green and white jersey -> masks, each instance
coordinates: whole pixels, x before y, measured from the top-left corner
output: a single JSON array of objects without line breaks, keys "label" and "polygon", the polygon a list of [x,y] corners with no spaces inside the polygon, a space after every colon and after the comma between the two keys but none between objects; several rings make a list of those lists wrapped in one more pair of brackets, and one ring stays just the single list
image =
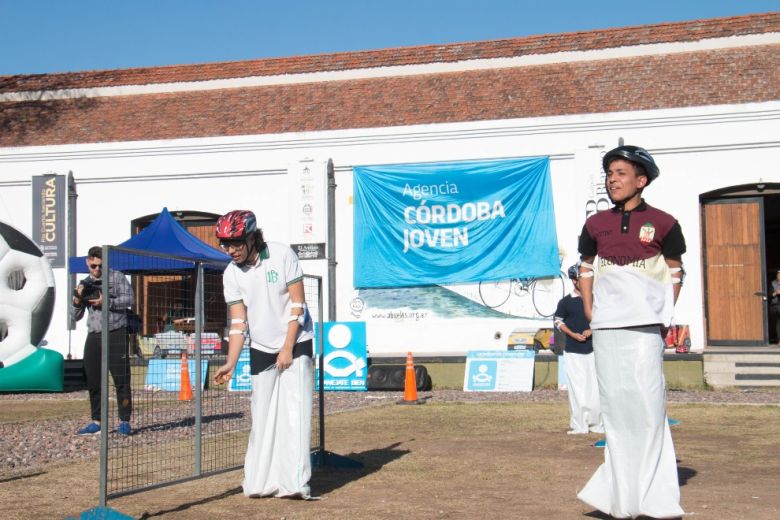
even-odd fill
[{"label": "green and white jersey", "polygon": [[[292,311],[290,294],[287,287],[303,279],[303,273],[296,255],[288,245],[269,241],[261,252],[255,265],[245,265],[240,267],[231,262],[225,270],[223,276],[224,297],[228,305],[242,302],[246,305],[251,347],[267,353],[276,353],[280,351],[285,340]],[[299,330],[296,343],[313,338],[312,321],[308,320]]]}]

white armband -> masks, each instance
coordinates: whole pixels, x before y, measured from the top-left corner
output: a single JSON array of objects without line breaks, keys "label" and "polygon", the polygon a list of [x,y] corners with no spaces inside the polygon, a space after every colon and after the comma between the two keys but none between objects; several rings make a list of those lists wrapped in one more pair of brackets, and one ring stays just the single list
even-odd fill
[{"label": "white armband", "polygon": [[592,271],[594,270],[594,265],[586,262],[582,261],[580,263],[580,267],[582,267],[588,269]]},{"label": "white armband", "polygon": [[291,308],[299,308],[304,310],[300,315],[296,315],[292,314],[288,317],[288,323],[294,321],[298,321],[299,325],[303,327],[305,323],[305,318],[307,313],[306,310],[307,307],[305,302],[291,302],[290,305]]},{"label": "white armband", "polygon": [[300,327],[303,327],[305,323],[305,315],[296,316],[291,314],[288,318],[288,323],[295,321],[297,321]]},{"label": "white armband", "polygon": [[581,278],[590,278],[594,277],[594,272],[592,271],[586,271],[588,272],[580,273],[579,276]]},{"label": "white armband", "polygon": [[245,325],[244,329],[235,328],[231,328],[228,333],[229,336],[234,335],[241,335],[246,337],[247,333],[246,327],[247,323],[246,319],[240,318],[232,318],[230,321],[231,325]]},{"label": "white armband", "polygon": [[[685,277],[685,270],[681,267],[674,267],[669,269],[669,271],[672,277],[671,284],[682,284]],[[680,273],[680,277],[673,276],[678,273]]]}]

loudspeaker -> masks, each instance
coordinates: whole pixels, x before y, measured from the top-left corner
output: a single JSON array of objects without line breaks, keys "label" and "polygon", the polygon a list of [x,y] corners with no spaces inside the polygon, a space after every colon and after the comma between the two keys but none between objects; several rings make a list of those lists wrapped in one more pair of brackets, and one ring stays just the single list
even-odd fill
[{"label": "loudspeaker", "polygon": [[84,370],[83,360],[65,360],[64,363],[63,386],[63,392],[71,392],[85,390],[87,387],[86,382],[86,378]]},{"label": "loudspeaker", "polygon": [[[367,390],[375,390],[402,391],[404,390],[406,368],[404,364],[373,364],[369,366],[367,377]],[[421,365],[415,365],[415,380],[418,391],[426,391],[432,389],[432,380],[427,371],[426,367]]]}]

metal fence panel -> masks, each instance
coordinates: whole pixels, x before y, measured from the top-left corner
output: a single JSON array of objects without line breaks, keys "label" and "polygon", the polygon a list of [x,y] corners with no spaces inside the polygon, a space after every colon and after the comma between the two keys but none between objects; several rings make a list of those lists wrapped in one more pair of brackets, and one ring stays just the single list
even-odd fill
[{"label": "metal fence panel", "polygon": [[[250,412],[251,392],[213,383],[213,374],[226,360],[228,317],[222,291],[222,269],[173,256],[105,246],[103,258],[105,273],[114,265],[122,265],[132,282],[135,294],[135,308],[126,310],[132,323],[134,313],[139,320],[125,332],[126,348],[122,358],[129,365],[132,402],[132,435],[125,436],[116,431],[119,418],[114,384],[109,377],[107,319],[103,325],[102,410],[104,427],[101,432],[101,476],[100,505],[105,505],[107,499],[239,468],[243,463],[251,423]],[[321,325],[322,307],[322,278],[306,276],[303,283],[312,318]],[[323,450],[323,402],[321,393],[315,394],[312,425],[312,451]],[[191,396],[179,385],[188,376],[192,385]]]}]

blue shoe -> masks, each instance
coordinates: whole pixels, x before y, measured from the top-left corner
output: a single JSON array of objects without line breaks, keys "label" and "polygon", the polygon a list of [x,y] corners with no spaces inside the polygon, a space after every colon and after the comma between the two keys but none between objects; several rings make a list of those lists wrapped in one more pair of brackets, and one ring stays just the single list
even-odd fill
[{"label": "blue shoe", "polygon": [[606,446],[606,439],[604,439],[597,441],[594,445],[594,447],[599,448],[605,448]]},{"label": "blue shoe", "polygon": [[121,434],[119,435],[129,436],[132,434],[132,430],[129,422],[127,421],[123,421],[121,422],[120,422],[117,428],[117,433]]},{"label": "blue shoe", "polygon": [[84,436],[100,434],[101,429],[100,425],[94,422],[91,423],[77,431],[77,435]]}]

